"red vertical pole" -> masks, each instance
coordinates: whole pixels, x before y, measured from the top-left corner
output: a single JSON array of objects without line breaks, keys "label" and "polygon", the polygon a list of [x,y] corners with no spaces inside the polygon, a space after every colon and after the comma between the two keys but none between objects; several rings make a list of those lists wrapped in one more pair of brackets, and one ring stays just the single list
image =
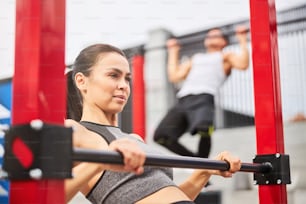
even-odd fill
[{"label": "red vertical pole", "polygon": [[145,94],[144,73],[144,56],[141,54],[137,54],[133,56],[132,61],[133,74],[132,93],[132,110],[133,132],[139,135],[144,139],[145,139],[145,131],[146,133],[145,124],[146,126],[145,119]]},{"label": "red vertical pole", "polygon": [[[283,126],[281,101],[280,78],[278,53],[277,28],[275,4],[274,0],[250,0],[250,15],[252,46],[253,59],[255,106],[255,118],[257,141],[257,154],[267,154],[284,153],[284,147]],[[287,200],[286,185],[282,184],[280,185],[259,185],[259,199],[261,204],[286,204]]]},{"label": "red vertical pole", "polygon": [[[40,0],[32,1],[16,0],[16,27],[15,50],[15,71],[13,79],[13,94],[12,125],[27,123],[34,119],[39,119],[51,123],[62,124],[65,114],[65,89],[66,85],[64,75],[65,64],[64,63],[65,41],[65,0]],[[17,204],[27,203],[44,204],[65,203],[64,184],[64,180],[42,180],[16,181],[12,180],[10,188],[10,204]]]}]

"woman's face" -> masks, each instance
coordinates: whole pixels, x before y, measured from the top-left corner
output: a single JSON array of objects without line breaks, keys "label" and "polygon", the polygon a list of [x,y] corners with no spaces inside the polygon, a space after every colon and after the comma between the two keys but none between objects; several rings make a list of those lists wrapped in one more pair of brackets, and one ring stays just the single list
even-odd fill
[{"label": "woman's face", "polygon": [[113,114],[121,112],[128,100],[130,93],[130,85],[131,75],[130,71],[129,64],[126,58],[117,53],[113,52],[100,55],[95,65],[91,69],[89,77],[84,77],[84,87],[81,91],[83,96],[83,104],[94,108],[98,108],[106,113],[110,113]]}]

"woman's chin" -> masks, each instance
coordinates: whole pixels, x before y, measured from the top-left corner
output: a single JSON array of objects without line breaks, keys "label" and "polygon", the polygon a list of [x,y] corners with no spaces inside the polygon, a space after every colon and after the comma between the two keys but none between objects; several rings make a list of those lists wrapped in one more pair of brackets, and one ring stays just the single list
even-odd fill
[{"label": "woman's chin", "polygon": [[119,107],[115,107],[109,110],[109,112],[114,113],[112,114],[117,114],[123,111],[124,106],[117,106]]}]

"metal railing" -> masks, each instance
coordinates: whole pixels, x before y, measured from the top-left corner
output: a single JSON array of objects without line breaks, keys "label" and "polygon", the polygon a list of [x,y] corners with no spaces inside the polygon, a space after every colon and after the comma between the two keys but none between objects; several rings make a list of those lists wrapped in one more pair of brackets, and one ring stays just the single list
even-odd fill
[{"label": "metal railing", "polygon": [[[306,3],[295,8],[281,11],[277,13],[279,55],[281,82],[283,117],[284,121],[289,120],[299,113],[306,115],[306,58]],[[219,115],[216,122],[218,127],[222,127],[247,125],[253,125],[254,109],[253,78],[252,59],[251,58],[249,69],[246,71],[233,70],[229,78],[224,84],[217,94],[216,101]],[[209,28],[201,31],[179,36],[174,36],[182,43],[181,53],[181,57],[190,56],[197,52],[205,52],[203,45],[203,40]],[[224,50],[237,50],[238,47],[234,31],[236,26],[243,24],[249,27],[249,19],[239,21],[228,24],[219,26],[228,38],[229,44]],[[135,49],[131,48],[125,50],[128,56],[132,56]],[[152,48],[153,49],[166,49],[165,45]],[[225,121],[233,121],[237,120],[229,126]],[[253,54],[249,44],[250,56]],[[151,49],[143,51],[148,52],[152,50]],[[141,48],[146,48],[142,44]]]}]

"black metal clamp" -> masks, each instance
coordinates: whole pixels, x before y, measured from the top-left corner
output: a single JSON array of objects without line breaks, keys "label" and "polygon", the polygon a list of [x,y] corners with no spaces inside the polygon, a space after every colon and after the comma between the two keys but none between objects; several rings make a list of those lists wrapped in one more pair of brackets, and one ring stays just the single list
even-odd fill
[{"label": "black metal clamp", "polygon": [[5,148],[3,170],[7,173],[7,177],[12,180],[16,179],[20,180],[27,179],[40,179],[44,178],[55,179],[71,178],[72,160],[72,129],[63,127],[58,125],[45,124],[40,120],[33,120],[30,124],[18,125],[13,126],[6,132],[4,148]]},{"label": "black metal clamp", "polygon": [[285,184],[290,184],[291,182],[290,170],[289,155],[279,154],[281,153],[275,153],[277,154],[257,155],[253,160],[254,163],[270,163],[272,168],[270,171],[263,173],[254,173],[254,184],[263,185],[273,185],[278,184],[276,185]]}]

